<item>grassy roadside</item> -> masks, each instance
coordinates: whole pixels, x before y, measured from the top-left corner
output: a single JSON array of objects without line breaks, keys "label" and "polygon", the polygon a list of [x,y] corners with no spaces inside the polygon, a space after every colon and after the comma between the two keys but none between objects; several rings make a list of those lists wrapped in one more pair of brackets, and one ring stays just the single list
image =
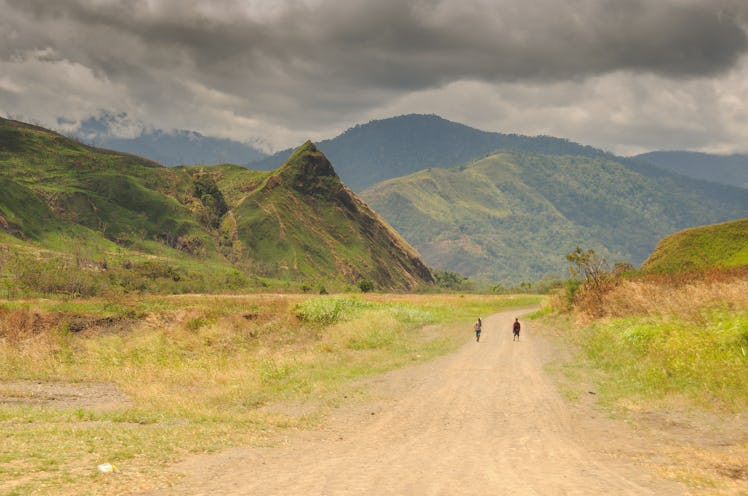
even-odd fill
[{"label": "grassy roadside", "polygon": [[680,404],[684,400],[697,407],[726,412],[748,411],[748,280],[738,278],[729,280],[695,280],[685,284],[673,285],[666,280],[648,279],[624,281],[603,296],[604,316],[567,329],[567,336],[578,345],[590,366],[604,373],[600,386],[603,397],[611,402],[659,401],[666,402],[675,398]]},{"label": "grassy roadside", "polygon": [[[607,412],[634,424],[639,431],[646,432],[657,460],[651,462],[663,476],[683,483],[700,494],[719,495],[739,495],[748,492],[748,427],[745,415],[748,410],[748,281],[742,277],[726,278],[703,278],[674,283],[670,278],[645,278],[621,282],[604,295],[599,307],[603,309],[603,316],[591,320],[586,312],[541,317],[541,322],[554,331],[577,352],[576,357],[552,368],[560,374],[561,392],[573,401],[594,401]],[[588,393],[592,388],[596,394],[592,397]]]},{"label": "grassy roadside", "polygon": [[[356,380],[449,352],[470,337],[470,323],[477,316],[539,303],[539,297],[432,295],[382,295],[313,297],[296,295],[188,296],[57,301],[53,299],[0,304],[0,378],[4,384],[20,381],[74,384],[108,383],[118,386],[132,401],[107,409],[77,406],[56,407],[24,401],[0,402],[0,433],[5,441],[0,449],[0,494],[113,494],[134,493],[171,482],[174,476],[163,471],[165,466],[191,453],[210,452],[233,445],[270,443],[282,429],[310,427],[319,421],[326,409],[364,394],[356,389]],[[116,474],[98,474],[97,464],[112,462],[121,470]],[[279,403],[302,405],[295,414],[269,407]]]}]

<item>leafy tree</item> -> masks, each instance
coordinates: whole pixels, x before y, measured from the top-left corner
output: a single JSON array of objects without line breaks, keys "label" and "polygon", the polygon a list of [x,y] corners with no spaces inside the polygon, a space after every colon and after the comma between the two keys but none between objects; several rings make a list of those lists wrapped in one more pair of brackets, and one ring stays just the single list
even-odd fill
[{"label": "leafy tree", "polygon": [[566,260],[574,264],[570,269],[571,274],[576,277],[583,276],[587,284],[597,289],[602,288],[604,282],[608,277],[608,264],[606,259],[598,254],[592,249],[584,251],[578,245],[573,252],[566,255]]},{"label": "leafy tree", "polygon": [[571,274],[576,277],[584,277],[582,286],[572,285],[567,286],[567,290],[572,292],[567,294],[567,298],[597,317],[603,313],[603,296],[610,285],[611,279],[606,259],[598,254],[592,249],[584,251],[578,245],[573,252],[566,255],[566,259],[574,265],[570,269]]},{"label": "leafy tree", "polygon": [[458,273],[444,270],[437,270],[433,273],[438,287],[447,289],[456,290],[463,289],[468,280],[468,278]]}]

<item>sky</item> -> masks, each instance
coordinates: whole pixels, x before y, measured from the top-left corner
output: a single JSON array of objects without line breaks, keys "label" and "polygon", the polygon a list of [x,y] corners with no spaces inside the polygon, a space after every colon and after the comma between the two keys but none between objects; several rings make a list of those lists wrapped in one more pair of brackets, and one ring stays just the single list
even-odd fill
[{"label": "sky", "polygon": [[114,116],[111,133],[129,137],[149,129],[185,129],[256,144],[270,151],[296,146],[305,141],[332,138],[354,125],[407,113],[435,114],[485,131],[561,137],[626,156],[647,151],[684,149],[720,153],[748,153],[748,0],[119,0],[0,0],[0,115],[71,133],[88,117]]}]

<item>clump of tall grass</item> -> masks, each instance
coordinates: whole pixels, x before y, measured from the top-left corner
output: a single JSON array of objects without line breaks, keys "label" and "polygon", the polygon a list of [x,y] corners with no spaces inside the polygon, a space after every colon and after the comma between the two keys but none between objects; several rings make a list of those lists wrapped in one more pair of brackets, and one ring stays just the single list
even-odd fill
[{"label": "clump of tall grass", "polygon": [[632,315],[677,315],[696,321],[701,320],[704,308],[723,307],[729,309],[748,308],[748,278],[735,278],[730,280],[716,279],[693,280],[682,284],[674,284],[669,281],[659,281],[655,279],[624,280],[603,296],[604,315],[610,317],[622,317]]},{"label": "clump of tall grass", "polygon": [[330,296],[311,299],[305,301],[297,305],[295,310],[297,316],[300,320],[314,324],[329,325],[344,320],[349,319],[358,314],[363,310],[371,307],[375,305],[374,303],[365,301],[354,297],[338,296]]},{"label": "clump of tall grass", "polygon": [[572,311],[580,322],[587,323],[603,318],[637,315],[659,315],[664,314],[685,315],[698,319],[702,309],[717,306],[726,306],[739,309],[748,306],[748,267],[731,269],[715,269],[664,275],[650,275],[631,278],[623,277],[607,277],[602,289],[591,288],[584,284],[573,286],[574,290],[556,294],[551,300],[556,311]]}]

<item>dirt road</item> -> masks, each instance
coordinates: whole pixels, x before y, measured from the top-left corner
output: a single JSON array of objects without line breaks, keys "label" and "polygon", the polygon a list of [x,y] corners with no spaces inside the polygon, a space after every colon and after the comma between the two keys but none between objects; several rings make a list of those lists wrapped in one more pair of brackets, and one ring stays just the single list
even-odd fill
[{"label": "dirt road", "polygon": [[511,326],[515,313],[504,313],[485,318],[481,343],[470,342],[453,354],[428,363],[384,375],[371,384],[377,400],[333,415],[324,430],[308,433],[294,433],[278,448],[242,448],[214,455],[193,458],[176,468],[190,474],[179,487],[148,493],[152,496],[181,495],[524,495],[678,495],[687,493],[680,485],[659,478],[646,464],[636,463],[620,443],[646,443],[631,437],[623,422],[612,420],[592,409],[567,403],[558,393],[544,366],[555,354],[551,339],[533,331],[532,323],[525,323],[520,342],[512,342]]}]

